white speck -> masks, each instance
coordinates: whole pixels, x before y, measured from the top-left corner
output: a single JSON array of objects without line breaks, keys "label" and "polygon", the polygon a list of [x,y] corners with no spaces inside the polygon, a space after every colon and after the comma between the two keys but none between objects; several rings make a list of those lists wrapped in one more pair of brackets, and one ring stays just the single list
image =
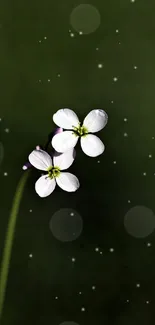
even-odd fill
[{"label": "white speck", "polygon": [[25,164],[22,168],[23,170],[27,170],[27,166]]},{"label": "white speck", "polygon": [[40,84],[41,82],[41,80],[39,79]]},{"label": "white speck", "polygon": [[1,117],[0,119],[0,123],[2,121]]},{"label": "white speck", "polygon": [[114,248],[110,248],[109,250],[110,252],[114,252]]},{"label": "white speck", "polygon": [[135,71],[138,67],[136,66],[134,66]]},{"label": "white speck", "polygon": [[58,296],[56,296],[55,299],[56,301],[58,298]]},{"label": "white speck", "polygon": [[113,161],[113,164],[116,164],[116,161]]},{"label": "white speck", "polygon": [[121,42],[117,43],[120,45],[121,45]]},{"label": "white speck", "polygon": [[77,261],[76,260],[73,256],[72,261],[73,262]]},{"label": "white speck", "polygon": [[152,154],[149,154],[149,158],[152,158]]},{"label": "white speck", "polygon": [[4,176],[8,176],[8,173],[6,172],[4,172]]},{"label": "white speck", "polygon": [[84,306],[83,308],[82,306],[81,311],[84,312],[85,310]]},{"label": "white speck", "polygon": [[117,76],[116,78],[115,76],[113,79],[114,82],[117,82],[118,80]]},{"label": "white speck", "polygon": [[111,103],[112,104],[115,102],[112,100]]},{"label": "white speck", "polygon": [[100,255],[102,255],[103,254],[101,250]]},{"label": "white speck", "polygon": [[59,77],[60,77],[60,74],[56,75]]},{"label": "white speck", "polygon": [[81,293],[83,292],[79,292],[79,295],[83,294]]},{"label": "white speck", "polygon": [[41,40],[39,40],[39,43],[41,43]]},{"label": "white speck", "polygon": [[136,1],[134,0],[130,0],[131,3],[134,3]]},{"label": "white speck", "polygon": [[99,49],[97,46],[96,50],[98,51]]},{"label": "white speck", "polygon": [[103,64],[99,63],[101,64],[98,64],[98,68],[100,69],[103,68]]},{"label": "white speck", "polygon": [[29,254],[29,257],[32,258],[33,256],[33,254]]},{"label": "white speck", "polygon": [[92,290],[95,290],[96,288],[96,286],[92,286]]},{"label": "white speck", "polygon": [[127,118],[124,118],[124,122],[127,122]]},{"label": "white speck", "polygon": [[96,246],[95,251],[98,252],[99,250],[98,246],[97,248]]},{"label": "white speck", "polygon": [[154,140],[154,137],[151,138]]},{"label": "white speck", "polygon": [[119,31],[120,30],[116,29],[116,33],[119,33]]},{"label": "white speck", "polygon": [[130,300],[126,300],[127,304],[129,301]]},{"label": "white speck", "polygon": [[47,39],[46,35],[44,38],[45,39]]},{"label": "white speck", "polygon": [[146,176],[146,172],[145,173],[144,171],[143,176]]},{"label": "white speck", "polygon": [[149,304],[151,302],[147,300],[146,303],[147,304]]},{"label": "white speck", "polygon": [[130,199],[129,201],[128,199],[128,203],[131,203]]},{"label": "white speck", "polygon": [[100,163],[100,160],[98,160],[97,163]]},{"label": "white speck", "polygon": [[74,213],[72,212],[71,211],[70,216],[74,216]]},{"label": "white speck", "polygon": [[147,244],[147,247],[151,247],[151,243],[149,241]]},{"label": "white speck", "polygon": [[52,80],[48,79],[48,83],[49,82]]},{"label": "white speck", "polygon": [[138,284],[137,282],[136,287],[139,288],[140,286],[139,282]]},{"label": "white speck", "polygon": [[9,133],[9,128],[6,128],[5,131],[7,133]]},{"label": "white speck", "polygon": [[125,131],[124,136],[124,137],[128,137],[128,135]]},{"label": "white speck", "polygon": [[83,32],[81,31],[80,30],[79,35],[83,35]]},{"label": "white speck", "polygon": [[32,210],[32,209],[30,209],[29,211],[31,214]]},{"label": "white speck", "polygon": [[73,37],[75,36],[74,33],[71,33],[70,36]]}]

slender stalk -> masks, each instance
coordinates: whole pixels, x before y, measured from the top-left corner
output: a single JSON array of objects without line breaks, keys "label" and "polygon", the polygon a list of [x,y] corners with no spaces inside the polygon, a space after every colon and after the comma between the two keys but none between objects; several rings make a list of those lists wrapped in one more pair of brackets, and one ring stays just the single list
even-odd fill
[{"label": "slender stalk", "polygon": [[10,216],[7,230],[5,240],[3,254],[1,265],[0,278],[0,320],[2,315],[5,298],[5,294],[7,285],[7,281],[8,277],[11,254],[14,236],[15,231],[16,221],[23,192],[27,179],[29,173],[27,170],[22,176],[17,187],[16,192],[14,197]]}]

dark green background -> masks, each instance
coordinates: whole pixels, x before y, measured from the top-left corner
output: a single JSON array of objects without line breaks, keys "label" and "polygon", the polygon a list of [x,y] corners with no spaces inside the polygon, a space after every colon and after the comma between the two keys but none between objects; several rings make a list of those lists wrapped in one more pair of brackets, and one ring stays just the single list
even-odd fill
[{"label": "dark green background", "polygon": [[[59,108],[66,107],[73,108],[82,119],[91,109],[102,108],[108,113],[109,122],[100,135],[107,148],[101,158],[88,158],[79,148],[75,163],[71,169],[80,179],[81,187],[78,192],[69,194],[58,189],[48,198],[42,199],[37,196],[34,190],[34,184],[39,174],[34,171],[30,176],[25,189],[16,228],[2,325],[35,324],[39,325],[46,324],[59,325],[63,322],[71,320],[81,325],[131,325],[154,324],[155,258],[155,244],[154,233],[146,239],[134,239],[126,233],[123,224],[125,214],[132,206],[143,205],[155,211],[155,163],[154,159],[155,113],[155,0],[138,0],[133,3],[128,0],[97,0],[90,3],[97,7],[101,16],[101,24],[94,34],[86,35],[79,35],[75,31],[75,38],[70,37],[70,15],[74,7],[81,3],[72,1],[31,0],[1,0],[0,7],[0,93],[1,140],[4,146],[4,158],[0,172],[0,255],[2,251],[10,209],[17,184],[22,173],[21,168],[33,148],[38,144],[44,144],[49,133],[53,128],[52,116]],[[61,208],[76,209],[83,219],[84,227],[81,237],[74,242],[63,244],[54,238],[49,228],[49,222],[53,214]],[[103,254],[95,253],[95,247],[99,247]],[[98,63],[103,63],[103,70],[97,67]],[[110,247],[116,250],[112,253],[108,252]],[[136,283],[141,283],[141,287],[137,290]],[[146,242],[151,242],[152,246],[148,248]],[[76,258],[75,264],[71,260],[72,256]],[[29,253],[33,253],[33,259],[29,258]],[[96,285],[96,290],[92,291],[92,285]],[[10,132],[6,133],[4,128],[9,128]],[[82,306],[86,308],[85,312],[81,312]],[[128,132],[128,137],[124,137],[124,132]],[[8,176],[4,178],[4,172],[8,172]],[[119,81],[112,81],[117,76]],[[145,304],[148,299],[151,304]]]}]

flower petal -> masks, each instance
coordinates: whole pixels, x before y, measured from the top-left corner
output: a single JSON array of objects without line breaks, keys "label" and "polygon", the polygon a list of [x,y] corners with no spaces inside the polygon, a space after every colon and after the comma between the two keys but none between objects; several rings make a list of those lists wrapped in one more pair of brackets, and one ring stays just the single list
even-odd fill
[{"label": "flower petal", "polygon": [[42,176],[36,181],[35,186],[35,190],[40,197],[46,197],[50,195],[54,190],[56,185],[56,182],[54,178],[52,179],[47,176],[49,175],[44,175]]},{"label": "flower petal", "polygon": [[33,150],[29,156],[28,158],[30,163],[36,168],[40,170],[44,170],[44,171],[48,169],[48,167],[52,165],[52,160],[49,154],[46,152],[42,150]]},{"label": "flower petal", "polygon": [[83,152],[87,155],[91,157],[95,157],[102,154],[105,148],[104,144],[102,142],[96,135],[88,134],[87,136],[83,137],[81,137],[81,145]]},{"label": "flower petal", "polygon": [[51,142],[53,147],[56,151],[60,153],[60,152],[64,152],[70,150],[68,149],[74,148],[77,143],[79,137],[75,135],[72,131],[64,131],[64,132],[57,134],[52,138],[52,142]]},{"label": "flower petal", "polygon": [[108,121],[108,117],[107,113],[103,110],[99,109],[95,110],[92,110],[85,118],[83,122],[83,124],[88,130],[88,132],[97,132],[104,128]]},{"label": "flower petal", "polygon": [[56,179],[56,181],[59,187],[63,189],[63,190],[68,192],[72,192],[76,191],[79,187],[80,185],[79,181],[76,176],[70,173],[62,172]]},{"label": "flower petal", "polygon": [[54,166],[57,166],[61,169],[59,170],[64,170],[70,167],[72,164],[75,158],[75,149],[73,148],[61,154],[55,153],[54,156],[53,160],[54,162]]},{"label": "flower petal", "polygon": [[67,129],[73,129],[73,126],[77,127],[79,123],[79,120],[75,112],[70,109],[66,108],[62,109],[59,109],[53,116],[53,120],[55,124],[62,128]]}]

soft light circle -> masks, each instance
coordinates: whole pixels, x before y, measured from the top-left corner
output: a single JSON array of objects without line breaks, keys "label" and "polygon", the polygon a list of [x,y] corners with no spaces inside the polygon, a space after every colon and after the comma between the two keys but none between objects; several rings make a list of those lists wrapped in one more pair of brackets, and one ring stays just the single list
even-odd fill
[{"label": "soft light circle", "polygon": [[59,240],[63,242],[70,242],[75,240],[81,235],[83,228],[83,222],[82,218],[77,211],[74,210],[70,208],[65,208],[57,211],[52,217],[49,224],[50,229],[54,237]]},{"label": "soft light circle", "polygon": [[152,210],[144,206],[136,206],[132,208],[131,208],[126,214],[124,218],[124,226],[127,232],[132,236],[138,238],[143,238],[149,236],[155,229],[155,216]]},{"label": "soft light circle", "polygon": [[80,4],[80,5],[74,8],[70,16],[70,22],[72,26],[77,32],[81,32],[84,34],[88,34],[92,33],[99,27],[101,20],[100,14],[97,8],[89,4]]}]

